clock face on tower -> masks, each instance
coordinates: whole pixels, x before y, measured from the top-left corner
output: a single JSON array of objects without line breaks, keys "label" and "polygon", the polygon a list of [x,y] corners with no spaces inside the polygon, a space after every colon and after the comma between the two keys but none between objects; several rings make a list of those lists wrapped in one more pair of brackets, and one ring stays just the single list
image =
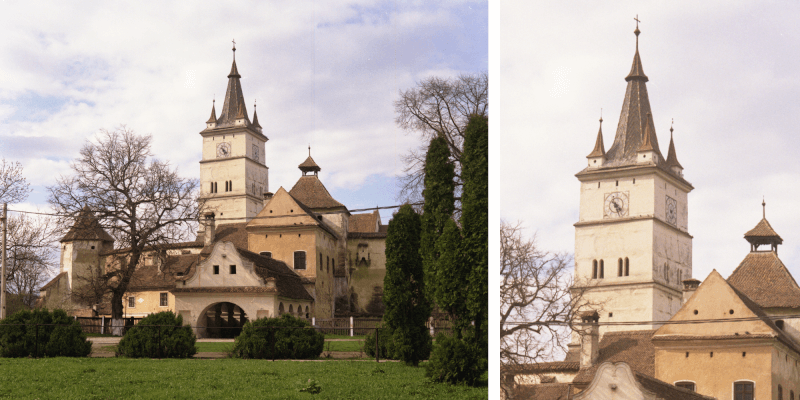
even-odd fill
[{"label": "clock face on tower", "polygon": [[257,145],[253,144],[252,146],[253,154],[253,158],[255,161],[259,161],[259,149]]},{"label": "clock face on tower", "polygon": [[217,157],[220,158],[225,157],[229,157],[230,155],[230,143],[226,142],[222,142],[217,145]]},{"label": "clock face on tower", "polygon": [[604,209],[604,217],[609,218],[614,218],[623,217],[628,215],[628,192],[614,192],[605,194]]},{"label": "clock face on tower", "polygon": [[674,226],[677,224],[677,204],[676,200],[666,195],[666,219],[668,223]]}]

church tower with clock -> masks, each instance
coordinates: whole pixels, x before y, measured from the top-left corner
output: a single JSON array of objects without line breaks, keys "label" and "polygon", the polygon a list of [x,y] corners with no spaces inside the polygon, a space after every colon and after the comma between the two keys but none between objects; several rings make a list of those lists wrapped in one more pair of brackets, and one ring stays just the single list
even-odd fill
[{"label": "church tower with clock", "polygon": [[264,194],[268,192],[268,168],[265,164],[265,144],[268,139],[263,133],[255,110],[251,122],[246,109],[239,74],[235,60],[235,42],[233,50],[234,58],[228,78],[228,84],[222,110],[218,119],[213,104],[210,118],[206,122],[206,129],[200,132],[203,141],[202,158],[200,162],[201,200],[204,210],[214,212],[217,225],[249,221],[263,209]]},{"label": "church tower with clock", "polygon": [[626,76],[627,86],[614,141],[607,152],[604,147],[601,124],[593,151],[587,156],[588,166],[575,175],[580,182],[580,213],[576,228],[574,291],[584,291],[583,297],[597,310],[601,322],[622,322],[649,321],[640,325],[601,325],[601,333],[619,330],[653,329],[659,325],[650,321],[667,321],[681,306],[683,281],[692,277],[692,237],[688,231],[688,194],[694,187],[683,177],[683,169],[676,156],[675,148],[671,135],[667,158],[663,157],[657,138],[646,86],[648,79],[644,72],[638,49],[639,28],[637,20],[636,49],[630,73]]}]

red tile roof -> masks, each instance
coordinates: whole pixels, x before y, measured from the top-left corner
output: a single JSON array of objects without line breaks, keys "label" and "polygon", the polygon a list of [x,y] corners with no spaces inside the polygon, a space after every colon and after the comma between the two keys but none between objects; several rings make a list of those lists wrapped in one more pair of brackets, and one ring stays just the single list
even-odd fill
[{"label": "red tile roof", "polygon": [[333,199],[328,191],[317,176],[307,175],[301,177],[289,192],[293,197],[311,209],[330,208],[346,208],[343,204]]},{"label": "red tile roof", "polygon": [[598,361],[591,367],[581,370],[572,382],[579,384],[587,384],[591,382],[600,364],[604,362],[626,362],[634,372],[642,373],[650,376],[655,375],[654,367],[655,357],[655,352],[652,339],[655,330],[645,330],[643,331],[624,331],[607,333],[601,338]]},{"label": "red tile roof", "polygon": [[60,242],[65,242],[77,240],[99,240],[109,242],[114,242],[113,238],[101,227],[97,219],[87,205],[80,212],[74,224]]},{"label": "red tile roof", "polygon": [[728,279],[728,283],[746,295],[762,308],[800,308],[800,288],[784,264],[780,260],[775,252],[770,251],[766,252],[752,252],[748,254]]}]

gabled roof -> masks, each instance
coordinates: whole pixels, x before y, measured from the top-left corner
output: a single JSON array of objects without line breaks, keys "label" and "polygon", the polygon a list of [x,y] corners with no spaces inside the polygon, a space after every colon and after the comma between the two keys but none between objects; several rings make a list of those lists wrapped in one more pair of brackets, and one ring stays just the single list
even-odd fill
[{"label": "gabled roof", "polygon": [[306,290],[303,285],[302,277],[297,274],[282,261],[254,253],[247,250],[237,248],[241,256],[255,264],[255,270],[258,275],[264,279],[271,278],[275,278],[279,296],[297,299],[313,300],[313,298]]},{"label": "gabled roof", "polygon": [[333,236],[338,238],[339,236],[332,228],[322,221],[322,217],[316,214],[302,202],[284,189],[280,187],[273,197],[267,203],[257,216],[247,223],[247,230],[250,231],[266,228],[276,228],[310,226],[317,226],[329,233]]},{"label": "gabled roof", "polygon": [[752,252],[748,254],[727,280],[730,284],[743,293],[762,308],[800,308],[800,288],[786,267],[774,251],[766,252]]},{"label": "gabled roof", "polygon": [[48,282],[39,289],[41,291],[45,291],[49,289],[50,287],[55,285],[61,279],[66,277],[67,273],[68,272],[61,272]]},{"label": "gabled roof", "polygon": [[343,204],[333,199],[328,191],[316,175],[306,175],[301,177],[289,192],[294,198],[301,202],[312,210],[317,209],[346,208]]},{"label": "gabled roof", "polygon": [[350,216],[348,227],[348,233],[352,233],[356,232],[363,233],[376,233],[380,232],[380,226],[381,226],[379,213],[377,210],[371,213],[355,214]]},{"label": "gabled roof", "polygon": [[101,227],[97,219],[89,207],[85,206],[80,212],[74,224],[60,242],[66,242],[78,240],[98,240],[106,242],[114,242],[113,238]]},{"label": "gabled roof", "polygon": [[189,254],[187,255],[177,255],[164,257],[163,264],[159,265],[162,261],[156,258],[150,265],[141,265],[137,267],[131,279],[129,291],[134,292],[140,291],[163,290],[169,290],[174,288],[178,273],[186,274],[193,270],[199,261],[199,255],[195,254]]},{"label": "gabled roof", "polygon": [[636,372],[651,376],[655,374],[655,351],[651,339],[656,330],[645,330],[643,331],[628,331],[608,332],[602,338],[599,344],[600,348],[597,362],[591,367],[582,369],[574,379],[572,383],[581,384],[587,384],[591,382],[601,363],[608,362],[625,362]]}]

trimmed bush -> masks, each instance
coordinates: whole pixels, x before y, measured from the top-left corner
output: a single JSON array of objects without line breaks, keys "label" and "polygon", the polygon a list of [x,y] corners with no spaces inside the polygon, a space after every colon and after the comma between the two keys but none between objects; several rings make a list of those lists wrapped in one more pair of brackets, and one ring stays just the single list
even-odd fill
[{"label": "trimmed bush", "polygon": [[116,354],[133,358],[185,358],[192,357],[197,351],[195,344],[196,338],[190,326],[183,324],[182,316],[176,315],[170,311],[166,311],[149,315],[143,319],[139,323],[128,330],[118,344]]},{"label": "trimmed bush", "polygon": [[485,369],[477,347],[463,340],[441,333],[437,335],[429,361],[425,366],[426,370],[426,376],[437,382],[445,382],[455,384],[463,383],[472,386],[476,384]]},{"label": "trimmed bush", "polygon": [[319,357],[323,350],[324,342],[324,335],[313,329],[307,321],[287,314],[274,318],[264,318],[247,322],[244,326],[242,332],[235,340],[232,356],[248,359],[310,359]]},{"label": "trimmed bush", "polygon": [[88,341],[79,323],[67,315],[64,310],[57,309],[51,312],[46,309],[36,309],[32,310],[22,310],[0,321],[0,357],[57,357],[61,356],[72,357],[84,357],[90,354],[92,343]]}]

